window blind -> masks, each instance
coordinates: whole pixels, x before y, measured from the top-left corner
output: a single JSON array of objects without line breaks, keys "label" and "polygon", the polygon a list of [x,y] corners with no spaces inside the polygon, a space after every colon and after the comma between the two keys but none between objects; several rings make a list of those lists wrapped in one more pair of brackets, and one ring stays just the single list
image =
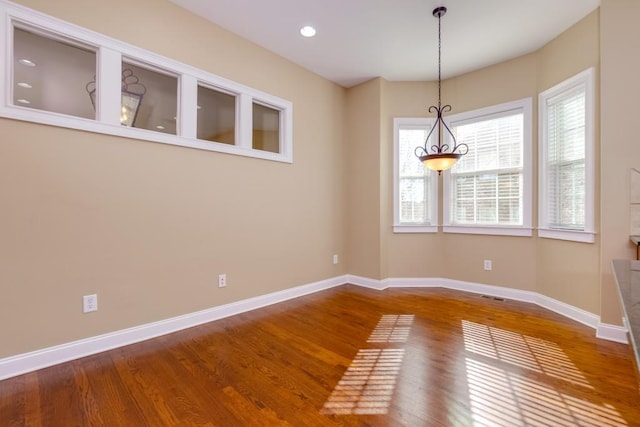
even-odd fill
[{"label": "window blind", "polygon": [[423,165],[415,156],[414,151],[416,147],[423,144],[427,134],[426,128],[399,128],[398,155],[399,207],[399,224],[425,225],[432,224],[431,211],[428,207],[432,200],[431,187],[428,182],[430,178]]},{"label": "window blind", "polygon": [[546,111],[546,136],[547,140],[546,161],[546,211],[548,226],[552,228],[572,230],[584,230],[585,226],[585,143],[586,139],[585,116],[585,99],[586,95],[584,85],[547,100]]},{"label": "window blind", "polygon": [[451,126],[458,142],[467,144],[469,148],[468,154],[462,157],[451,172],[452,193],[451,204],[451,223],[462,225],[523,225],[523,158],[524,114],[520,111],[512,111],[488,117],[482,117]]}]

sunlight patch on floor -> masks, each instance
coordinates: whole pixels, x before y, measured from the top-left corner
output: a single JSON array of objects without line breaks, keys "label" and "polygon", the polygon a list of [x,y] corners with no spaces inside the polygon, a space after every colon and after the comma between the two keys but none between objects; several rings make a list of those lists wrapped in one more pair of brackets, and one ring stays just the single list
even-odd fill
[{"label": "sunlight patch on floor", "polygon": [[560,392],[545,384],[515,373],[471,358],[466,358],[466,364],[473,423],[474,427],[521,426],[568,427],[581,426],[604,427],[627,426],[626,422],[612,406],[597,404]]},{"label": "sunlight patch on floor", "polygon": [[[557,390],[546,382],[560,379],[571,383],[579,388],[593,389],[584,376],[557,344],[540,339],[476,323],[462,320],[465,349],[470,356],[465,359],[473,423],[475,427],[493,426],[525,426],[566,427],[581,426],[608,427],[627,426],[626,422],[612,405],[589,401]],[[535,374],[526,374],[530,370]]]},{"label": "sunlight patch on floor", "polygon": [[369,343],[385,343],[406,342],[409,336],[415,315],[383,315],[367,341]]},{"label": "sunlight patch on floor", "polygon": [[358,353],[326,402],[321,412],[325,414],[386,414],[391,401],[397,379],[404,355],[404,349],[361,349]]},{"label": "sunlight patch on floor", "polygon": [[[341,379],[325,403],[321,413],[342,415],[351,414],[387,414],[405,352],[403,348],[371,348],[369,349],[360,349]],[[382,316],[367,340],[369,344],[405,343],[408,339],[415,315],[398,315],[391,314]]]},{"label": "sunlight patch on floor", "polygon": [[586,379],[557,344],[537,338],[524,335],[468,321],[462,319],[462,326],[465,346],[465,350],[493,359],[498,360],[580,385],[591,389],[593,388]]}]

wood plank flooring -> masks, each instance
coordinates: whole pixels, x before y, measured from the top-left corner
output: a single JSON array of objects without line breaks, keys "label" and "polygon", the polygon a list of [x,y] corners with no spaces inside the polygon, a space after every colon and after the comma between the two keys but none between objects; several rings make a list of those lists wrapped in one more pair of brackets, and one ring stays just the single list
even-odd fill
[{"label": "wood plank flooring", "polygon": [[126,347],[95,355],[0,382],[0,426],[519,426],[640,426],[640,400],[629,346],[595,339],[593,330],[534,305],[506,300],[502,301],[444,289],[391,289],[382,292],[346,285]]}]

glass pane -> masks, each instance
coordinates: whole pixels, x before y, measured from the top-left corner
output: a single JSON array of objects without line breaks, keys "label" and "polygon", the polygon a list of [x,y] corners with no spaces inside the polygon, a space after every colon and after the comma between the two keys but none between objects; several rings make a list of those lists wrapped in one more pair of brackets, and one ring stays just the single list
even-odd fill
[{"label": "glass pane", "polygon": [[547,104],[547,121],[548,149],[549,161],[556,162],[579,160],[584,158],[585,134],[585,93],[582,89],[581,91],[564,96],[556,99],[552,102]]},{"label": "glass pane", "polygon": [[473,200],[475,197],[475,181],[474,177],[456,176],[454,184],[454,197],[458,199],[466,199]]},{"label": "glass pane", "polygon": [[459,200],[454,200],[454,214],[453,218],[456,223],[465,224],[473,224],[475,221],[474,200]]},{"label": "glass pane", "polygon": [[280,111],[269,107],[254,103],[253,106],[253,137],[252,148],[276,153],[280,153],[280,134],[279,130],[280,124]]},{"label": "glass pane", "polygon": [[506,225],[516,225],[520,224],[520,202],[518,198],[514,198],[510,199],[499,199],[499,223]]},{"label": "glass pane", "polygon": [[399,191],[400,195],[400,223],[407,223],[422,224],[430,222],[430,218],[427,217],[425,198],[426,197],[425,180],[422,178],[415,178],[411,179],[401,179]]},{"label": "glass pane", "polygon": [[493,174],[484,174],[476,177],[476,186],[477,212],[476,219],[479,224],[495,224],[497,221],[496,212],[497,188],[497,176]]},{"label": "glass pane", "polygon": [[549,199],[548,204],[548,212],[550,225],[556,228],[576,229],[579,230],[584,229],[585,219],[585,172],[584,161],[579,161],[565,164],[549,168],[548,180],[549,184],[548,195]]},{"label": "glass pane", "polygon": [[427,135],[427,129],[399,129],[399,172],[400,176],[425,176],[426,172],[425,167],[421,161],[416,157],[415,153],[416,147],[423,146]]},{"label": "glass pane", "polygon": [[235,143],[235,111],[236,100],[235,96],[204,87],[198,85],[198,104],[197,127],[197,138],[199,139],[234,145]]},{"label": "glass pane", "polygon": [[432,175],[415,154],[416,147],[424,145],[429,130],[425,127],[418,127],[414,126],[398,129],[398,155],[399,201],[399,224],[423,225],[432,224],[432,209],[433,197],[431,185]]},{"label": "glass pane", "polygon": [[478,200],[477,205],[477,223],[482,224],[494,224],[497,222],[496,213],[496,199],[487,199],[485,200]]},{"label": "glass pane", "polygon": [[495,199],[496,197],[497,187],[496,189],[497,176],[493,174],[484,174],[477,177],[476,192],[477,198],[482,199]]},{"label": "glass pane", "polygon": [[123,80],[122,89],[122,110],[121,121],[123,125],[176,135],[177,96],[178,78],[128,63],[122,62],[122,76]]},{"label": "glass pane", "polygon": [[499,137],[497,141],[498,145],[499,165],[500,168],[520,167],[522,164],[522,142],[524,139],[524,114],[518,114],[502,118],[498,123],[499,129]]},{"label": "glass pane", "polygon": [[15,105],[91,119],[95,119],[95,112],[86,85],[93,80],[96,72],[96,53],[88,47],[79,45],[71,41],[56,37],[56,40],[18,28],[14,28],[13,77],[13,101]]},{"label": "glass pane", "polygon": [[524,130],[523,124],[524,117],[522,113],[454,126],[453,130],[458,142],[467,144],[469,148],[468,154],[462,157],[453,170],[458,173],[507,168],[522,167],[522,150]]},{"label": "glass pane", "polygon": [[521,173],[510,173],[508,174],[502,174],[498,176],[498,196],[500,199],[511,198],[519,198],[522,190],[521,179]]},{"label": "glass pane", "polygon": [[584,87],[579,87],[548,100],[546,104],[547,134],[547,192],[546,196],[548,221],[550,226],[554,228],[576,230],[583,230],[585,225],[585,179],[586,115],[585,111],[586,93]]}]

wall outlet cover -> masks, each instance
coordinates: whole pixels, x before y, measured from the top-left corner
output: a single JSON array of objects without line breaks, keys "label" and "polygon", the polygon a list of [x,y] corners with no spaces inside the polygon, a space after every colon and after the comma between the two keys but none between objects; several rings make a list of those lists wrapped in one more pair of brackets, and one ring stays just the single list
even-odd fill
[{"label": "wall outlet cover", "polygon": [[83,296],[83,312],[86,313],[96,311],[98,310],[98,299],[97,294],[93,294],[91,295],[87,295]]}]

